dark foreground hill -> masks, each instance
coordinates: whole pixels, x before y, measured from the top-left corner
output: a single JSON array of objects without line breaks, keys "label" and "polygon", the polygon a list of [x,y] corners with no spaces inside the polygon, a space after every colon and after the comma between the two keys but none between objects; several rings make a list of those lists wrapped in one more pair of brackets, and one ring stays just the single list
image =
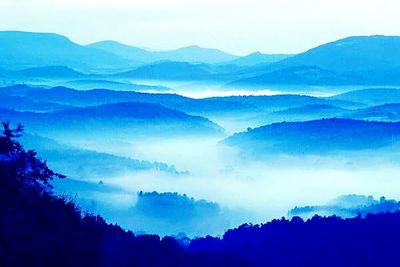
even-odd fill
[{"label": "dark foreground hill", "polygon": [[99,216],[81,213],[78,207],[71,201],[54,195],[48,183],[54,178],[64,177],[50,170],[43,161],[37,158],[34,151],[26,151],[13,139],[21,134],[21,129],[13,130],[5,123],[5,130],[0,139],[0,219],[0,266],[9,266],[161,266],[165,267],[202,266],[218,267],[225,266],[300,266],[333,267],[376,266],[385,267],[400,265],[398,254],[400,233],[400,213],[389,213],[349,219],[314,217],[306,222],[299,218],[275,220],[264,225],[243,225],[236,229],[230,230],[221,238],[206,237],[192,240],[167,237],[161,238],[156,235],[138,235],[125,231],[117,225],[109,225]]}]

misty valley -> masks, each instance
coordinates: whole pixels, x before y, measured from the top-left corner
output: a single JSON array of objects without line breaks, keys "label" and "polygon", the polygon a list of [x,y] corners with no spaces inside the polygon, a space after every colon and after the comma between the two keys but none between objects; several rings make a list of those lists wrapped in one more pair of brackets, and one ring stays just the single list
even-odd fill
[{"label": "misty valley", "polygon": [[[77,206],[80,214],[96,215],[84,223],[109,227],[116,225],[125,231],[132,231],[137,239],[135,245],[123,234],[120,251],[131,245],[140,251],[151,243],[158,252],[160,240],[162,255],[176,255],[162,250],[187,248],[197,264],[147,265],[152,266],[260,266],[264,256],[273,262],[282,260],[282,266],[323,266],[319,265],[293,265],[282,256],[296,248],[282,245],[275,234],[289,235],[302,223],[307,224],[305,233],[314,234],[313,225],[356,225],[385,216],[397,223],[400,207],[400,37],[385,36],[350,37],[316,47],[299,54],[264,54],[256,52],[246,56],[237,56],[219,50],[190,46],[175,50],[153,51],[109,41],[80,46],[62,35],[3,31],[0,35],[0,121],[4,122],[3,146],[15,149],[0,154],[0,163],[7,167],[12,158],[9,153],[26,153],[19,146],[36,152],[35,156],[53,171],[67,177],[62,179],[49,179],[50,195]],[[247,238],[256,243],[266,241],[256,234],[272,233],[270,248],[277,253],[264,254],[256,249],[254,258],[241,242]],[[225,261],[224,255],[235,255],[238,250],[238,261]],[[350,230],[329,229],[325,231],[334,238],[336,231],[343,233]],[[106,263],[82,266],[111,266],[111,255]],[[23,133],[13,134],[19,124],[23,125]],[[116,266],[147,266],[142,264],[124,265],[122,259]],[[47,177],[38,183],[47,189]],[[180,244],[177,248],[171,243],[170,236]],[[358,265],[338,265],[334,260],[330,266],[362,266]],[[39,200],[31,208],[40,210]],[[107,253],[115,253],[108,246]],[[70,263],[65,266],[81,266]]]}]

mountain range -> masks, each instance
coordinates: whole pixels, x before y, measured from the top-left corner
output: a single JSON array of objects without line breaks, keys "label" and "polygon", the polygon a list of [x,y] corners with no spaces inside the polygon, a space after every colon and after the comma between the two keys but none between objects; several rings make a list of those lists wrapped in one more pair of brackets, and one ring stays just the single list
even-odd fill
[{"label": "mountain range", "polygon": [[350,101],[353,102],[362,103],[366,105],[380,105],[394,103],[400,103],[400,90],[397,88],[368,88],[366,89],[354,90],[336,95],[329,98],[329,99],[336,100]]},{"label": "mountain range", "polygon": [[189,115],[185,113],[155,104],[135,102],[130,102],[126,103],[118,103],[78,108],[76,107],[59,111],[41,113],[35,112],[21,112],[9,109],[0,108],[0,120],[19,122],[30,128],[32,132],[48,137],[53,137],[57,140],[65,140],[69,138],[81,140],[83,138],[108,138],[142,136],[146,137],[163,135],[165,137],[169,136],[182,135],[220,134],[224,131],[220,126],[203,117]]},{"label": "mountain range", "polygon": [[117,156],[112,154],[98,152],[79,148],[72,146],[59,143],[54,140],[37,135],[33,135],[25,133],[21,140],[22,144],[27,147],[34,148],[40,156],[46,158],[49,165],[57,171],[65,173],[68,177],[83,180],[94,179],[98,178],[106,182],[106,178],[129,172],[131,173],[143,171],[160,171],[178,175],[178,172],[174,166],[159,162],[153,162]]},{"label": "mountain range", "polygon": [[13,31],[0,31],[0,66],[6,69],[21,69],[37,67],[60,66],[64,66],[83,70],[87,69],[118,68],[129,67],[133,65],[128,61],[113,54],[102,50],[84,47],[73,42],[67,38],[61,35],[50,33],[37,33]]},{"label": "mountain range", "polygon": [[146,93],[127,91],[117,91],[104,89],[84,90],[77,90],[65,87],[43,88],[24,85],[17,85],[13,86],[0,88],[0,99],[13,99],[12,103],[5,101],[0,102],[0,107],[9,108],[15,108],[16,104],[22,106],[23,103],[31,103],[24,108],[39,107],[39,103],[52,103],[53,107],[47,109],[51,109],[58,110],[67,109],[72,106],[79,107],[84,107],[109,104],[113,104],[123,102],[138,102],[162,105],[168,108],[177,110],[194,115],[214,114],[212,113],[223,114],[227,113],[234,114],[241,112],[271,112],[300,107],[308,105],[333,105],[340,108],[356,108],[365,107],[365,105],[350,101],[331,98],[321,98],[309,96],[288,94],[267,96],[243,96],[215,97],[200,99],[195,99],[174,94],[151,93]]},{"label": "mountain range", "polygon": [[399,122],[394,123],[388,122],[365,121],[348,119],[330,118],[310,121],[298,122],[286,122],[276,123],[248,130],[244,132],[236,134],[226,139],[224,143],[228,145],[238,147],[247,154],[257,157],[264,157],[275,153],[282,154],[320,154],[324,155],[332,153],[347,151],[357,151],[382,148],[392,145],[400,140],[400,126]]},{"label": "mountain range", "polygon": [[307,51],[271,64],[267,64],[253,67],[253,77],[244,79],[240,79],[229,84],[232,87],[238,86],[243,87],[257,87],[275,84],[296,84],[319,85],[342,85],[346,84],[359,85],[371,84],[372,85],[396,85],[400,84],[400,37],[394,36],[380,36],[358,36],[346,38],[316,47]]},{"label": "mountain range", "polygon": [[258,52],[242,57],[236,56],[217,49],[202,48],[195,45],[168,51],[152,51],[111,41],[103,41],[87,45],[80,45],[61,35],[50,33],[38,33],[11,31],[1,31],[0,36],[0,77],[5,78],[37,77],[78,79],[91,78],[105,80],[128,79],[175,80],[179,81],[200,80],[208,81],[213,80],[222,81],[228,87],[262,88],[271,85],[307,85],[330,86],[353,85],[400,85],[400,36],[353,36],[322,45],[296,55],[282,54],[262,54]]},{"label": "mountain range", "polygon": [[245,67],[252,66],[257,66],[255,65],[274,63],[290,57],[294,55],[288,54],[264,54],[260,52],[255,52],[245,56],[241,57],[228,62],[225,62],[225,64],[232,64]]},{"label": "mountain range", "polygon": [[216,49],[204,48],[194,45],[181,48],[175,50],[163,51],[150,51],[140,48],[127,45],[113,41],[102,41],[90,44],[86,47],[98,49],[112,53],[119,56],[119,57],[135,61],[139,61],[143,63],[149,63],[159,61],[172,61],[196,63],[205,63],[212,64],[225,62],[237,59],[240,57]]}]

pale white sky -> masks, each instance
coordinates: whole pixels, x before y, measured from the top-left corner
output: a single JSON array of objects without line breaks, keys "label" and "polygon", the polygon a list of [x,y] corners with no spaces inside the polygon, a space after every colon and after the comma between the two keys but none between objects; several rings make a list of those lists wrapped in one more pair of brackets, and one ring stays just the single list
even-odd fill
[{"label": "pale white sky", "polygon": [[170,49],[194,44],[206,47],[214,47],[241,55],[256,51],[268,53],[296,53],[326,42],[353,35],[370,35],[375,34],[400,35],[400,1],[395,0],[218,0],[19,0],[0,0],[0,30],[19,30],[60,33],[79,43],[84,44],[105,39],[111,39],[138,46],[161,49]]}]

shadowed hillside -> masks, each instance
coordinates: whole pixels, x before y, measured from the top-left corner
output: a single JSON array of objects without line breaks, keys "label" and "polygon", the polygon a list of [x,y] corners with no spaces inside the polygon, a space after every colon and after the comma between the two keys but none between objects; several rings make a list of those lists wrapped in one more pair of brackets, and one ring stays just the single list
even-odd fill
[{"label": "shadowed hillside", "polygon": [[287,58],[275,63],[262,65],[246,70],[253,73],[252,77],[241,79],[228,84],[228,86],[233,87],[237,86],[244,87],[257,87],[278,84],[290,85],[295,84],[308,85],[400,85],[399,72],[400,74],[400,37],[394,36],[353,36],[322,45],[311,49],[303,53]]},{"label": "shadowed hillside", "polygon": [[265,156],[270,153],[319,154],[332,153],[342,151],[356,151],[380,148],[393,145],[399,140],[400,134],[400,124],[396,123],[352,120],[348,119],[324,119],[304,122],[287,122],[277,123],[253,129],[248,129],[248,131],[231,136],[223,142],[229,145],[236,146],[248,153],[260,156]]},{"label": "shadowed hillside", "polygon": [[[87,135],[94,137],[99,137],[108,134],[131,136],[146,135],[155,135],[162,134],[166,135],[187,134],[221,134],[224,130],[214,123],[202,117],[192,116],[179,111],[170,109],[154,104],[135,102],[129,102],[127,103],[119,103],[81,108],[75,108],[61,111],[41,113],[33,112],[20,112],[9,109],[1,109],[0,118],[4,120],[20,121],[29,127],[34,132],[48,136],[54,134],[59,135],[78,134],[82,136]],[[117,133],[114,131],[118,129]]]},{"label": "shadowed hillside", "polygon": [[109,225],[99,216],[81,213],[79,208],[70,200],[55,196],[49,183],[52,179],[65,177],[50,170],[44,161],[40,160],[32,150],[26,151],[14,139],[21,135],[22,126],[11,130],[8,124],[4,124],[5,129],[0,141],[0,214],[3,219],[0,224],[0,265],[5,266],[159,266],[167,267],[192,266],[234,266],[238,267],[251,266],[314,266],[318,267],[343,266],[375,266],[386,267],[399,265],[400,261],[397,255],[400,232],[400,213],[372,215],[343,220],[337,217],[315,217],[306,221],[296,217],[291,220],[282,219],[259,225],[243,225],[235,229],[227,231],[222,238],[206,237],[192,240],[167,237],[161,238],[156,235],[138,235],[125,231],[116,225]]}]

